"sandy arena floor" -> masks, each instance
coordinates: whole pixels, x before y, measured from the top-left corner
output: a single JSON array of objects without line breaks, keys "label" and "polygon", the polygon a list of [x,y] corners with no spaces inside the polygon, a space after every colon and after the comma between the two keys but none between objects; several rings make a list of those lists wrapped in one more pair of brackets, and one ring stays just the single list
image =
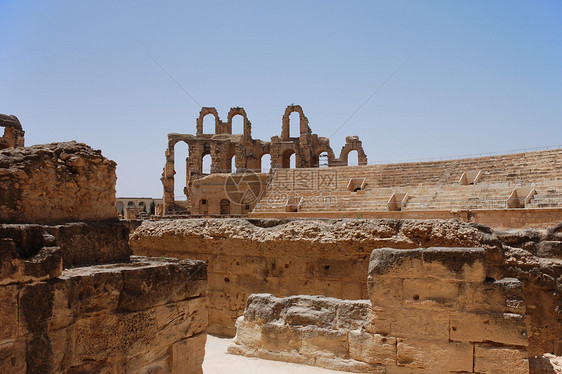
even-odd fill
[{"label": "sandy arena floor", "polygon": [[230,339],[220,338],[208,335],[207,339],[205,359],[203,365],[203,370],[205,374],[303,374],[319,374],[344,373],[344,372],[325,369],[303,365],[273,361],[259,359],[227,354],[226,352],[228,345],[233,341]]}]

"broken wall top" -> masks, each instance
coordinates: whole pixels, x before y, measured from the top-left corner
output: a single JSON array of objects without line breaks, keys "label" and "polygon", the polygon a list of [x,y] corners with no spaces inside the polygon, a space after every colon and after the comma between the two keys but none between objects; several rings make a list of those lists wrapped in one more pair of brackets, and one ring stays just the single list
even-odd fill
[{"label": "broken wall top", "polygon": [[65,142],[25,147],[4,149],[0,151],[0,223],[49,223],[92,220],[116,219],[115,201],[116,163],[102,156],[101,152],[81,143],[73,142]]}]

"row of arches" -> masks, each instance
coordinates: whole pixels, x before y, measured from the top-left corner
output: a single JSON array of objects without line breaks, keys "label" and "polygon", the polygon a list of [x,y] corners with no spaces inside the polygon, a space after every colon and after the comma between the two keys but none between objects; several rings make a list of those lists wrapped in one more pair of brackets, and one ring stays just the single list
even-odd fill
[{"label": "row of arches", "polygon": [[[215,107],[203,107],[197,120],[197,135],[212,134],[242,134],[246,137],[251,137],[251,124],[244,109],[239,107],[231,108],[228,114],[227,122],[222,122]],[[310,134],[311,130],[308,126],[308,120],[300,106],[294,104],[287,107],[282,119],[282,125],[281,138],[285,140],[292,138],[297,138],[303,135]]]}]

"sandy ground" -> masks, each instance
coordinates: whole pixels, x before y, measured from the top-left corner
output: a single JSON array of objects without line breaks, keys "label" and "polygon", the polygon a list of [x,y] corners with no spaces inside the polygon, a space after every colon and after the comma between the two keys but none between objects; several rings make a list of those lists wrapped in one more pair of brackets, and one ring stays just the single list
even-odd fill
[{"label": "sandy ground", "polygon": [[230,339],[220,338],[208,335],[207,340],[205,358],[203,365],[204,374],[307,374],[316,374],[345,373],[347,372],[336,371],[309,366],[259,359],[227,354],[226,352],[228,345],[233,341]]}]

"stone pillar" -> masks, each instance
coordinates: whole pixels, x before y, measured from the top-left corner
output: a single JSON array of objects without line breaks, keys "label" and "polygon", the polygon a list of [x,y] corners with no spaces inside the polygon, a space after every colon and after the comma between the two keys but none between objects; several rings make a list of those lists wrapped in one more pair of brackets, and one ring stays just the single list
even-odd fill
[{"label": "stone pillar", "polygon": [[174,145],[169,144],[167,149],[165,153],[166,161],[161,180],[163,185],[163,200],[164,214],[165,214],[173,210],[175,204],[174,191],[174,177],[175,173],[174,166]]}]

